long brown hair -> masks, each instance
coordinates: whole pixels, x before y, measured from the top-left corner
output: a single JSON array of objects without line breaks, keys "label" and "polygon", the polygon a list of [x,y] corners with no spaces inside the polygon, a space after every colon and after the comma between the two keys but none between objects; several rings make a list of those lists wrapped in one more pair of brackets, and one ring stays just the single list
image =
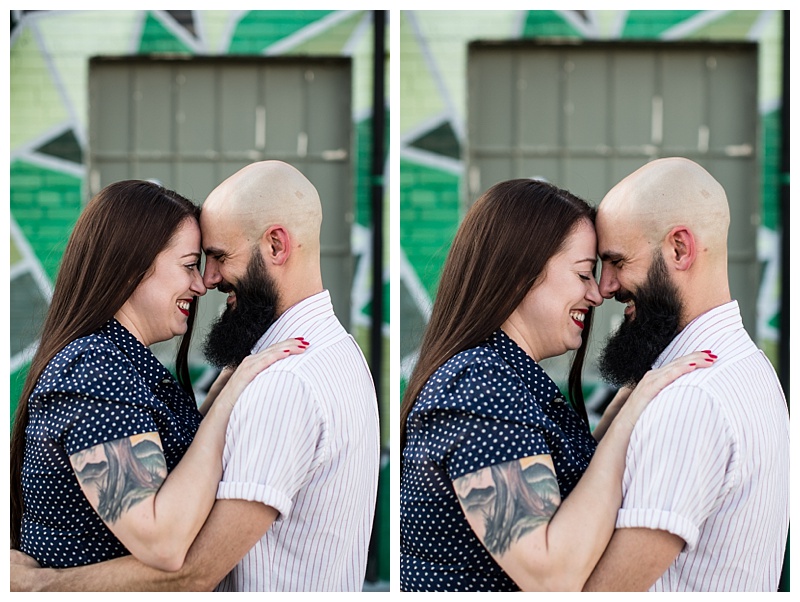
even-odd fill
[{"label": "long brown hair", "polygon": [[[506,321],[543,272],[548,260],[560,251],[569,234],[584,220],[594,223],[595,209],[577,196],[545,182],[528,179],[515,179],[496,184],[484,193],[468,211],[456,234],[444,266],[431,315],[423,337],[417,362],[405,390],[401,407],[401,452],[405,445],[407,419],[420,392],[431,375],[451,357],[484,341]],[[570,402],[588,424],[581,385],[581,374],[591,322],[592,311],[590,307],[582,334],[582,343],[573,360],[569,378]]]},{"label": "long brown hair", "polygon": [[[11,437],[11,547],[19,547],[23,507],[21,475],[25,445],[25,431],[29,418],[28,400],[42,372],[55,355],[72,341],[95,332],[115,315],[151,269],[158,254],[167,247],[181,225],[188,219],[199,220],[199,207],[175,192],[148,181],[128,180],[114,183],[106,187],[91,199],[77,221],[66,247],[55,284],[52,298],[42,329],[38,348],[31,363],[15,414]],[[176,374],[181,385],[194,400],[188,369],[188,350],[197,304],[196,298],[191,304],[188,326],[176,358]]]}]

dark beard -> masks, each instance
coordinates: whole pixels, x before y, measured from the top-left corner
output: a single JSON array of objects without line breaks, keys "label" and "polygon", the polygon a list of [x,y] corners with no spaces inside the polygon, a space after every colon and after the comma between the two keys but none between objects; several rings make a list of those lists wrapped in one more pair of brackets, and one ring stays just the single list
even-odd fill
[{"label": "dark beard", "polygon": [[679,322],[683,306],[678,290],[670,279],[663,257],[657,252],[648,271],[646,281],[635,294],[618,295],[618,300],[625,301],[629,298],[633,298],[635,302],[635,314],[633,319],[626,318],[617,331],[611,334],[600,356],[598,368],[603,379],[617,387],[627,386],[632,387],[638,383],[679,331]]},{"label": "dark beard", "polygon": [[249,261],[245,274],[236,286],[220,284],[219,289],[224,292],[233,289],[236,294],[235,307],[228,306],[217,320],[212,324],[204,344],[203,351],[206,358],[215,368],[236,367],[250,354],[254,346],[266,331],[275,322],[278,300],[278,291],[274,281],[267,272],[260,253],[257,249]]}]

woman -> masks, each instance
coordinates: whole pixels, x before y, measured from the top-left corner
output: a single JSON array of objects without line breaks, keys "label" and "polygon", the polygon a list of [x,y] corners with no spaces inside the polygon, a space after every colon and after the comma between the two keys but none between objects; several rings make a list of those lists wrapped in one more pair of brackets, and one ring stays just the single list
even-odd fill
[{"label": "woman", "polygon": [[[39,345],[28,374],[14,421],[11,448],[11,545],[34,557],[42,566],[63,567],[93,563],[131,553],[144,563],[165,570],[177,570],[211,509],[222,471],[222,456],[226,426],[239,394],[257,373],[281,357],[304,350],[303,341],[284,342],[245,360],[232,376],[226,372],[213,387],[204,406],[205,418],[197,409],[189,378],[187,356],[198,296],[206,294],[199,268],[201,253],[199,208],[178,194],[146,181],[122,181],[107,186],[87,204],[67,244]],[[183,335],[176,362],[177,382],[148,348],[151,344]]]},{"label": "woman", "polygon": [[[623,391],[613,403],[616,420],[607,415],[596,431],[606,433],[598,446],[590,432],[579,381],[594,307],[602,302],[594,275],[597,252],[593,208],[570,193],[538,180],[505,181],[489,189],[467,213],[450,249],[416,367],[408,383],[401,410],[401,590],[581,590],[611,537],[620,503],[625,453],[634,422],[648,402],[666,383],[704,363],[696,353],[648,375],[632,393]],[[570,406],[537,362],[576,349],[569,379]]]}]

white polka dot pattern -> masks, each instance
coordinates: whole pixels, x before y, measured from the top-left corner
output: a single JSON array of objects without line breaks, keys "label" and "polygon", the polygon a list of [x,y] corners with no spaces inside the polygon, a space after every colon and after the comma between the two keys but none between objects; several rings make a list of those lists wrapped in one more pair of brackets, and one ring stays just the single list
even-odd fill
[{"label": "white polka dot pattern", "polygon": [[562,498],[569,494],[587,467],[596,446],[588,428],[541,367],[502,331],[498,330],[482,345],[458,354],[449,360],[432,375],[421,392],[407,422],[406,446],[403,452],[401,474],[401,590],[406,591],[511,591],[519,589],[494,561],[475,535],[463,514],[452,485],[454,479],[492,465],[536,455],[549,454],[553,461]]},{"label": "white polka dot pattern", "polygon": [[113,319],[95,333],[73,341],[53,358],[41,375],[29,401],[30,419],[27,427],[22,482],[25,511],[23,516],[21,549],[46,567],[66,567],[95,563],[129,553],[108,529],[85,498],[69,462],[69,455],[98,444],[142,433],[157,431],[161,438],[168,470],[172,470],[182,457],[196,433],[201,417],[194,403],[155,356],[118,322]]}]

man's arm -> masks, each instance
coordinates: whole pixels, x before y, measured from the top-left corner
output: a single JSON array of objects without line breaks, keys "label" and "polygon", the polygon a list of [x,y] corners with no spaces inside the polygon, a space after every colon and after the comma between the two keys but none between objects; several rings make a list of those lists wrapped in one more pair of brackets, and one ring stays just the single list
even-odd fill
[{"label": "man's arm", "polygon": [[584,591],[647,591],[669,567],[684,547],[684,540],[678,536],[666,531],[646,528],[622,528],[616,530],[604,553],[584,587]]},{"label": "man's arm", "polygon": [[146,566],[131,556],[124,557],[101,563],[66,569],[34,569],[27,563],[19,563],[12,557],[10,576],[12,591],[211,591],[269,529],[277,517],[277,510],[258,502],[230,499],[216,501],[207,520],[190,549],[183,567],[178,572],[165,572]]}]

